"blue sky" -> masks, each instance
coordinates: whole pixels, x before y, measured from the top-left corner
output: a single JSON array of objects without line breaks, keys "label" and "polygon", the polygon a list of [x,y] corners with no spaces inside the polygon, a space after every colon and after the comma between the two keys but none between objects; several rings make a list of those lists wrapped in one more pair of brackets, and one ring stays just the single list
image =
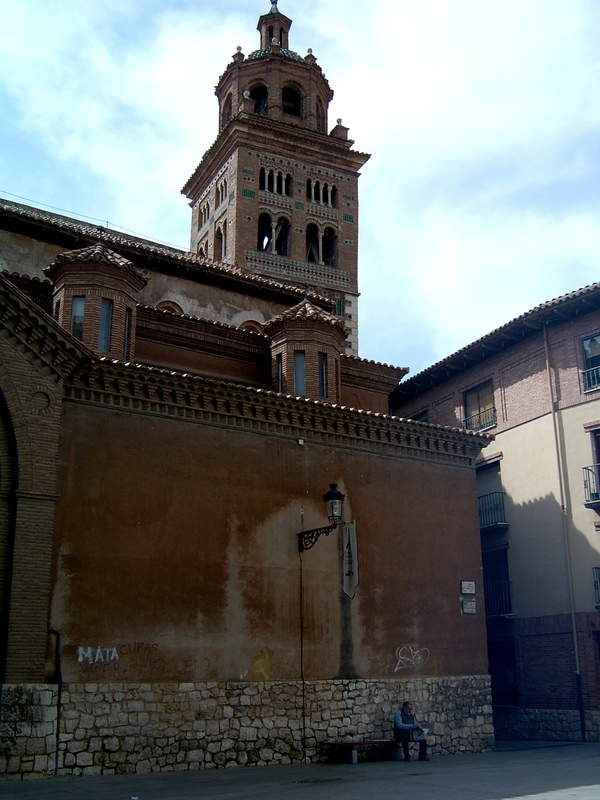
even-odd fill
[{"label": "blue sky", "polygon": [[[540,303],[600,279],[600,2],[585,0],[279,0],[279,9],[293,20],[289,47],[303,55],[311,46],[335,93],[329,116],[330,128],[340,116],[359,150],[373,154],[360,178],[360,353],[363,357],[409,367],[413,374]],[[183,247],[188,246],[190,211],[179,191],[217,134],[216,82],[239,44],[246,55],[258,47],[257,19],[270,8],[270,0],[95,0],[0,0],[0,196],[106,223],[146,237]]]}]

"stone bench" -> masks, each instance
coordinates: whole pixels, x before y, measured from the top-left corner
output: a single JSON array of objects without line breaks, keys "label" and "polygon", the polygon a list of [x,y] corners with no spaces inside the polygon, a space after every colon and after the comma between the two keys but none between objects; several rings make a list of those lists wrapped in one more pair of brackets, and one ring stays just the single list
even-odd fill
[{"label": "stone bench", "polygon": [[328,757],[333,758],[338,757],[346,763],[358,764],[358,752],[360,748],[370,748],[377,757],[384,758],[388,756],[393,759],[399,751],[400,743],[394,739],[376,739],[354,740],[347,740],[327,741],[321,744]]}]

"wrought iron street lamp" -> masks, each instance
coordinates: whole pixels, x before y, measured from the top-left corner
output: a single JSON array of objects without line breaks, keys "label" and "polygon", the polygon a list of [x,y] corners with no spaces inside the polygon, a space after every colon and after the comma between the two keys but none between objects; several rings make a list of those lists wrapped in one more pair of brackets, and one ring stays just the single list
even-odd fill
[{"label": "wrought iron street lamp", "polygon": [[316,543],[321,535],[328,535],[331,531],[335,530],[342,517],[343,503],[346,496],[337,489],[337,484],[333,483],[330,486],[330,490],[323,495],[323,499],[326,504],[327,510],[327,515],[331,525],[298,533],[299,551],[301,552],[312,548]]}]

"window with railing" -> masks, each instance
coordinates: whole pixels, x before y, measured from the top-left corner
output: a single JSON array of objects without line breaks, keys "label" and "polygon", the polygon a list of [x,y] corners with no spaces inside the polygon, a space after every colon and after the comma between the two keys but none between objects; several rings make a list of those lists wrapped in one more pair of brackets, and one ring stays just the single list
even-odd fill
[{"label": "window with railing", "polygon": [[600,334],[583,340],[582,344],[583,348],[583,353],[584,369],[582,375],[583,388],[585,392],[592,391],[600,389]]},{"label": "window with railing", "polygon": [[595,595],[595,607],[600,610],[600,567],[593,567],[593,576]]},{"label": "window with railing", "polygon": [[584,504],[600,504],[600,483],[599,476],[600,464],[589,465],[583,468]]},{"label": "window with railing", "polygon": [[470,389],[464,393],[464,414],[463,427],[468,430],[480,431],[496,426],[496,410],[494,406],[494,397],[492,380],[480,384]]},{"label": "window with railing", "polygon": [[493,492],[480,496],[478,499],[480,528],[482,528],[508,524],[505,517],[504,502],[504,492]]},{"label": "window with railing", "polygon": [[485,608],[486,616],[502,616],[512,614],[512,607],[511,584],[509,577],[507,551],[506,547],[482,552],[482,560],[484,584]]}]

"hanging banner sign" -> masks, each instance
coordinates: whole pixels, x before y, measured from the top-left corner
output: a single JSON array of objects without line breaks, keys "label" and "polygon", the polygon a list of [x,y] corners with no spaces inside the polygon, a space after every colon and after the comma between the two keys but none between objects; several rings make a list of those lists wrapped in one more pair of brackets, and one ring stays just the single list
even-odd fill
[{"label": "hanging banner sign", "polygon": [[356,521],[352,521],[343,524],[343,591],[351,599],[354,597],[356,588],[358,584],[358,559],[357,546]]}]

